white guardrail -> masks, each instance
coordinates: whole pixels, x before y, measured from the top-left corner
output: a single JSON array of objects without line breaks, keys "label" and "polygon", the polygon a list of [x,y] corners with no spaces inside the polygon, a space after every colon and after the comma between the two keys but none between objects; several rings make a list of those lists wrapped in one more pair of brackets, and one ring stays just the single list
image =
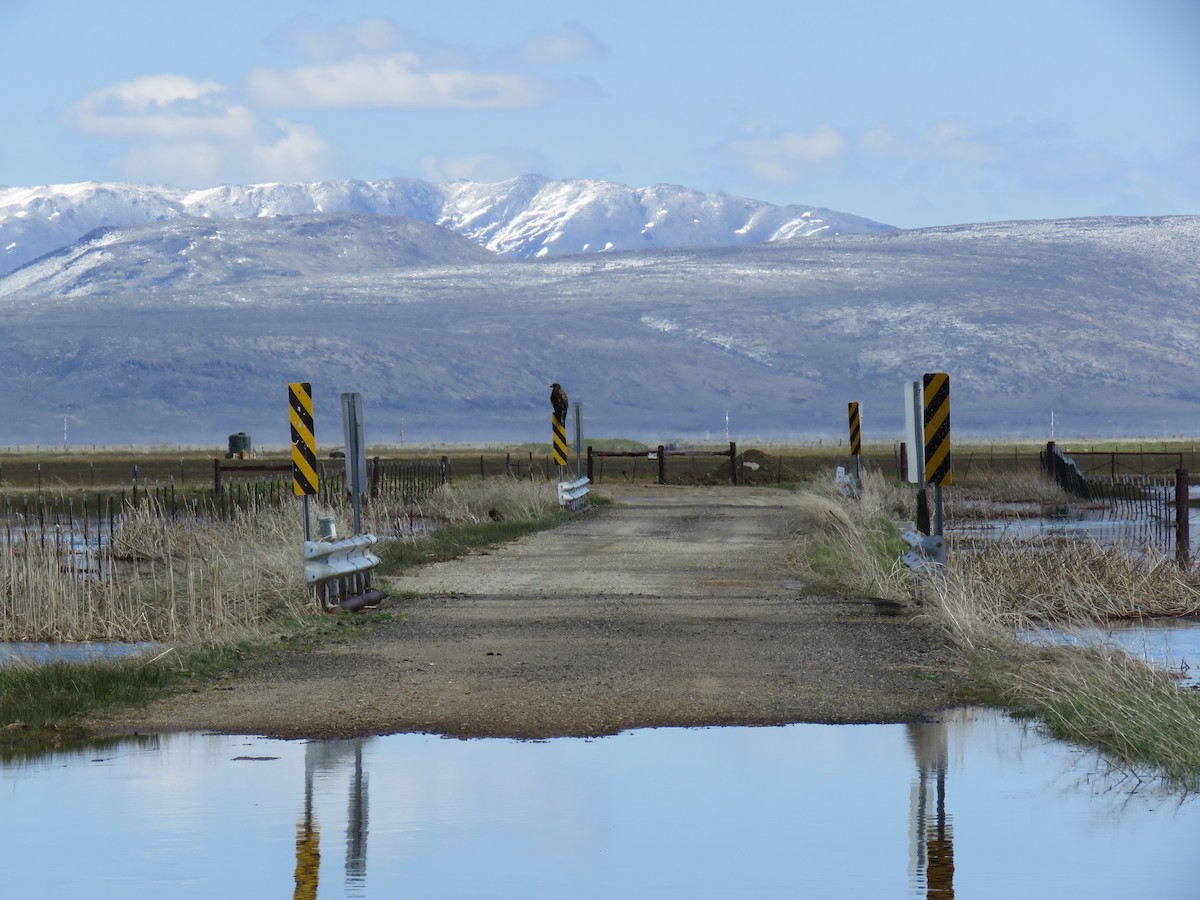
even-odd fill
[{"label": "white guardrail", "polygon": [[559,505],[571,511],[577,511],[587,508],[590,504],[588,485],[591,481],[585,476],[573,482],[559,482],[558,487]]},{"label": "white guardrail", "polygon": [[326,609],[340,604],[345,605],[351,598],[366,596],[370,587],[370,570],[379,564],[380,558],[371,551],[378,540],[374,534],[365,534],[338,540],[304,541],[306,581],[323,601]]}]

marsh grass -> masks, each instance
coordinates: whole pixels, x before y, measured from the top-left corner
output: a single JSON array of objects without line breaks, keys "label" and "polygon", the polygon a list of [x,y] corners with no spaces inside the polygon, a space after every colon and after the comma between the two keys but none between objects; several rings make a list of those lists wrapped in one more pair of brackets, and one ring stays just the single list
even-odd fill
[{"label": "marsh grass", "polygon": [[[324,616],[308,599],[300,550],[303,525],[295,509],[260,509],[237,513],[233,521],[212,523],[161,516],[154,509],[128,510],[111,542],[95,555],[80,555],[59,541],[0,542],[0,640],[78,640],[170,642],[170,649],[153,657],[43,664],[16,663],[0,667],[0,757],[68,743],[86,736],[86,716],[106,707],[141,703],[190,678],[211,676],[284,640],[302,644],[319,643],[331,629],[345,635],[347,627],[370,619]],[[387,570],[458,556],[561,522],[554,485],[491,478],[484,482],[467,481],[440,492],[412,516],[440,523],[438,528],[379,544]],[[319,505],[314,513],[345,516]],[[399,510],[398,501],[377,509]]]},{"label": "marsh grass", "polygon": [[[1052,735],[1100,750],[1113,766],[1135,778],[1152,777],[1180,791],[1200,790],[1200,693],[1184,688],[1174,676],[1097,639],[1083,638],[1085,630],[1114,619],[1188,615],[1200,612],[1200,576],[1158,556],[1080,541],[1003,539],[995,542],[952,542],[949,565],[942,575],[916,578],[907,569],[891,565],[880,549],[892,550],[897,532],[891,516],[895,508],[887,491],[877,491],[865,480],[862,499],[855,502],[833,492],[806,500],[799,545],[801,566],[821,584],[861,596],[914,601],[913,611],[938,625],[965,655],[980,697],[1039,719]],[[1075,636],[1069,644],[1025,639],[1040,624]]]},{"label": "marsh grass", "polygon": [[491,521],[536,522],[554,518],[559,512],[556,486],[553,482],[507,478],[481,479],[444,484],[427,497],[413,505],[422,518],[450,525],[474,524]]},{"label": "marsh grass", "polygon": [[278,615],[299,613],[306,601],[302,566],[296,563],[301,524],[278,510],[261,510],[253,514],[238,514],[232,522],[220,523],[170,518],[148,504],[125,511],[111,540],[100,547],[83,548],[65,541],[6,542],[0,545],[0,639],[59,641],[177,641],[200,640],[258,625]]},{"label": "marsh grass", "polygon": [[554,526],[567,518],[558,506],[556,487],[549,482],[512,479],[488,479],[444,485],[415,507],[420,520],[434,525],[410,539],[391,541],[379,548],[381,574],[393,575],[419,565],[448,560]]}]

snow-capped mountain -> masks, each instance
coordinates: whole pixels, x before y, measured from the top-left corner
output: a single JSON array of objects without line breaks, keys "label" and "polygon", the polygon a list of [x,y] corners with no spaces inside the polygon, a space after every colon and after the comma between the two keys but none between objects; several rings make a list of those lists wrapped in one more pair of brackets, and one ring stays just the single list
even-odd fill
[{"label": "snow-capped mountain", "polygon": [[857,216],[806,206],[782,206],[718,193],[704,193],[673,185],[632,188],[609,182],[589,180],[556,180],[530,175],[495,184],[460,182],[440,185],[409,179],[225,186],[191,191],[165,186],[90,183],[0,189],[0,276],[76,240],[98,227],[139,225],[185,217],[223,219],[353,213],[403,217],[443,226],[505,257],[524,258],[625,250],[728,246],[820,235],[890,232],[894,228]]},{"label": "snow-capped mountain", "polygon": [[339,391],[362,392],[369,442],[396,441],[402,424],[408,441],[547,441],[548,385],[556,380],[585,405],[588,436],[661,440],[721,435],[728,414],[734,438],[804,439],[844,435],[846,402],[860,401],[867,441],[902,440],[902,384],[932,370],[951,373],[954,434],[1044,436],[1054,409],[1059,435],[1193,434],[1200,419],[1200,324],[1200,217],[1108,218],[982,224],[715,248],[627,251],[534,260],[500,256],[443,227],[362,213],[214,219],[183,217],[137,226],[106,228],[0,279],[1,443],[55,443],[66,424],[80,443],[204,442],[220,448],[230,432],[250,431],[258,445],[287,443],[285,384],[300,380],[313,383],[320,444],[340,442]]}]

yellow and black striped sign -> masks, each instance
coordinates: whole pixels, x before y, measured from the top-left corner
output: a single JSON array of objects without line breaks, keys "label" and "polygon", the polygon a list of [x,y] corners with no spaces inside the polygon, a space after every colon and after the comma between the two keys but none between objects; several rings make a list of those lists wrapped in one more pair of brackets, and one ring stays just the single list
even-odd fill
[{"label": "yellow and black striped sign", "polygon": [[298,496],[312,495],[318,493],[318,478],[316,470],[316,451],[311,386],[309,382],[299,383],[289,383],[289,400],[294,489],[294,494]]},{"label": "yellow and black striped sign", "polygon": [[552,431],[554,454],[556,465],[563,466],[567,465],[567,447],[565,427],[565,422],[560,421],[556,415],[552,412]]},{"label": "yellow and black striped sign", "polygon": [[860,406],[858,402],[850,402],[848,406],[849,429],[850,443],[850,454],[853,456],[861,456],[861,429]]},{"label": "yellow and black striped sign", "polygon": [[950,427],[950,387],[948,373],[925,373],[923,383],[925,466],[925,483],[946,486],[952,483]]}]

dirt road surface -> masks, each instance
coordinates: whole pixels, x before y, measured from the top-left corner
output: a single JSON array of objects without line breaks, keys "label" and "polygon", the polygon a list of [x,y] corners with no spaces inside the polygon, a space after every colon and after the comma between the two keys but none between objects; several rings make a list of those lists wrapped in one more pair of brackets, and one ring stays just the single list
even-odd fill
[{"label": "dirt road surface", "polygon": [[317,646],[281,648],[244,666],[235,676],[162,701],[107,724],[107,731],[207,730],[288,737],[329,737],[410,732],[527,738],[602,735],[638,727],[911,721],[957,702],[959,661],[935,630],[895,604],[809,594],[793,565],[795,494],[775,489],[604,485],[595,490],[615,502],[578,515],[566,525],[497,549],[385,580],[387,619],[364,629],[354,625],[370,614],[346,615]]}]

